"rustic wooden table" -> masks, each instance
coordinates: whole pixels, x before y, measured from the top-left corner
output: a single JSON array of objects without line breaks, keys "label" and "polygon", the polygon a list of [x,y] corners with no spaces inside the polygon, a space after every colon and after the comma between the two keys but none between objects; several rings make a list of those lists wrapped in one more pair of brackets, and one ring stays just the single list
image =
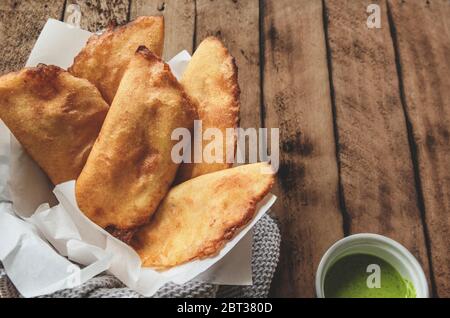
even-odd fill
[{"label": "rustic wooden table", "polygon": [[[323,252],[335,241],[347,235],[360,232],[380,233],[396,239],[410,249],[424,267],[434,296],[450,298],[450,0],[170,0],[55,0],[1,0],[0,8],[0,73],[5,73],[22,67],[41,29],[48,18],[66,20],[72,4],[79,5],[82,14],[81,27],[93,31],[103,28],[112,20],[122,23],[141,15],[164,15],[166,19],[166,36],[165,58],[183,49],[191,51],[208,35],[215,35],[223,39],[237,60],[242,94],[241,127],[279,127],[281,136],[281,162],[276,189],[279,199],[273,212],[279,217],[283,237],[281,261],[272,286],[272,296],[314,297],[314,274]],[[367,6],[373,3],[380,5],[382,21],[380,29],[367,29]]]}]

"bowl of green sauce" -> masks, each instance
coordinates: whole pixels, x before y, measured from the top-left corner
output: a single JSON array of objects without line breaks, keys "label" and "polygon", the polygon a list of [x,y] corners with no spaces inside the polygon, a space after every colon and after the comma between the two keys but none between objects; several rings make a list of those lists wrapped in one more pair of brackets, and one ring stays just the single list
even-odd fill
[{"label": "bowl of green sauce", "polygon": [[389,238],[380,235],[363,233],[347,237],[335,243],[324,255],[319,265],[316,275],[316,293],[318,298],[428,298],[429,294],[427,281],[422,268],[416,259],[404,246]]}]

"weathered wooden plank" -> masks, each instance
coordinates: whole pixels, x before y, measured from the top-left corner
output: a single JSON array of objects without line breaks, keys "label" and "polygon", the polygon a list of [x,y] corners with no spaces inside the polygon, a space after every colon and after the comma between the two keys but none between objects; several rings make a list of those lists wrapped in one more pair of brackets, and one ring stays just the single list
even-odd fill
[{"label": "weathered wooden plank", "polygon": [[253,127],[257,128],[261,126],[260,110],[261,106],[260,89],[259,30],[259,0],[197,0],[196,46],[206,37],[212,35],[216,36],[222,40],[231,53],[235,57],[239,71],[239,82],[241,90],[241,100],[240,123],[241,127]]},{"label": "weathered wooden plank", "polygon": [[41,30],[48,18],[60,19],[62,15],[64,7],[64,0],[53,1],[51,2],[43,0],[36,1],[28,0],[20,1],[6,0],[0,2],[0,74],[2,74],[19,69],[23,67],[36,40]]},{"label": "weathered wooden plank", "polygon": [[165,44],[163,56],[166,60],[171,58],[182,50],[186,50],[192,54],[194,42],[195,22],[195,0],[133,0],[131,6],[131,20],[139,16],[150,15],[163,15],[165,19]]},{"label": "weathered wooden plank", "polygon": [[343,237],[343,225],[338,196],[338,172],[333,127],[333,120],[324,30],[322,1],[318,0],[291,1],[287,0],[263,1],[265,58],[264,69],[265,126],[280,128],[281,151],[280,155],[281,162],[276,190],[279,199],[274,209],[280,220],[282,235],[281,258],[277,273],[272,285],[272,296],[305,297],[313,297],[315,272],[322,255],[331,244]]},{"label": "weathered wooden plank", "polygon": [[[388,21],[386,2],[381,0],[364,0],[360,1],[346,0],[325,0],[328,19],[328,37],[332,61],[332,81],[334,86],[341,184],[348,221],[349,234],[364,232],[376,233],[388,236],[402,243],[417,257],[427,273],[429,265],[423,227],[415,182],[413,165],[408,141],[407,128],[399,91],[399,83],[395,61],[395,54]],[[365,13],[369,4],[378,4],[381,9],[381,29],[368,29],[366,22],[368,16]]]},{"label": "weathered wooden plank", "polygon": [[412,133],[416,152],[417,166],[425,208],[425,216],[430,242],[430,251],[437,295],[441,297],[450,297],[450,21],[450,1],[444,0],[430,1],[419,0],[415,1],[393,1],[389,2],[395,29],[404,93],[404,99],[407,116],[412,128]]},{"label": "weathered wooden plank", "polygon": [[107,27],[112,23],[119,25],[126,23],[128,19],[130,0],[67,0],[66,5],[66,9],[64,17],[64,21],[66,21],[70,13],[67,9],[71,5],[78,5],[81,12],[80,28],[93,32],[99,31]]}]

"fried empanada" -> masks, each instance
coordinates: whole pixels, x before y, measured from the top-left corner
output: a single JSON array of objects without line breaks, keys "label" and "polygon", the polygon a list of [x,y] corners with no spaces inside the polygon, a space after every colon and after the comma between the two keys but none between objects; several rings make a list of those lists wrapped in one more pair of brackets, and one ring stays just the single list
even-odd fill
[{"label": "fried empanada", "polygon": [[257,204],[268,194],[274,181],[274,175],[262,173],[263,169],[267,170],[270,166],[265,163],[258,163],[220,171],[194,178],[171,189],[161,204],[150,223],[139,229],[133,238],[131,243],[140,256],[144,266],[161,270],[182,264],[195,259],[200,259],[215,255],[222,248],[225,243],[233,238],[238,231],[251,221],[254,216]]},{"label": "fried empanada", "polygon": [[78,77],[85,78],[92,82],[100,91],[108,104],[111,104],[121,80],[130,60],[133,56],[139,46],[145,46],[156,55],[161,56],[164,43],[164,18],[161,16],[149,16],[145,17],[140,17],[126,25],[115,28],[111,28],[101,35],[92,35],[83,49],[76,57],[73,64],[69,69],[69,72]]},{"label": "fried empanada", "polygon": [[39,65],[38,67],[26,68],[18,72],[8,74],[0,77],[0,117],[29,154],[46,173],[55,185],[78,177],[85,163],[107,113],[109,107],[95,86],[85,79],[76,78],[59,67],[53,66]]},{"label": "fried empanada", "polygon": [[[203,132],[209,128],[219,128],[225,138],[227,128],[237,128],[239,117],[239,112],[240,104],[239,100],[240,92],[238,81],[237,67],[233,58],[220,40],[214,37],[208,37],[199,45],[187,67],[185,72],[182,77],[181,82],[189,97],[197,109],[198,119],[202,121]],[[232,163],[227,163],[226,156],[227,147],[235,152],[236,142],[235,136],[230,140],[223,141],[223,163],[183,163],[179,170],[176,183],[179,183],[204,174],[232,167]],[[203,142],[203,150],[205,146],[208,142]]]},{"label": "fried empanada", "polygon": [[175,142],[171,140],[172,131],[176,128],[188,128],[192,126],[194,109],[180,85],[172,74],[168,65],[144,47],[140,47],[131,61],[125,73],[106,118],[97,141],[94,146],[85,166],[76,183],[76,196],[79,207],[92,221],[105,228],[123,230],[132,229],[147,222],[168,190],[176,174],[178,166],[171,158],[171,151]]}]

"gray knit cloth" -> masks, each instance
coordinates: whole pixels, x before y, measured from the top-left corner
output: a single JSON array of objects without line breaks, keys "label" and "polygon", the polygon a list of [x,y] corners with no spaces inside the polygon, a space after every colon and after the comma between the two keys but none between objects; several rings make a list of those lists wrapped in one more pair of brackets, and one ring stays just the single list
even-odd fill
[{"label": "gray knit cloth", "polygon": [[[253,282],[253,286],[221,286],[197,282],[189,282],[183,285],[178,285],[170,283],[162,287],[154,297],[167,298],[222,297],[226,298],[235,297],[252,298],[261,297],[267,297],[272,279],[274,273],[279,259],[279,249],[281,239],[279,229],[276,223],[269,215],[265,215],[254,227],[254,233],[252,249],[252,262]],[[81,286],[71,289],[66,289],[42,297],[55,298],[141,298],[142,296],[136,292],[124,286],[118,279],[110,275],[104,274],[93,278]],[[0,267],[0,298],[17,297],[21,297],[2,269]]]}]

